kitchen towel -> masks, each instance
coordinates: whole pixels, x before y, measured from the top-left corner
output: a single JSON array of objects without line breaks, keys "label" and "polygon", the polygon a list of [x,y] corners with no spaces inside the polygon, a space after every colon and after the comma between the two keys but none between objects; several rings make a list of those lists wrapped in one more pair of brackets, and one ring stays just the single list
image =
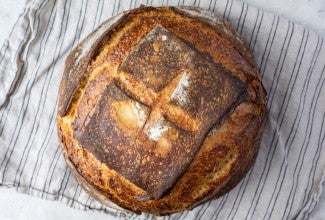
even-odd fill
[{"label": "kitchen towel", "polygon": [[58,141],[56,127],[56,109],[59,85],[67,55],[74,47],[103,21],[118,13],[142,5],[192,5],[199,6],[225,18],[240,34],[252,50],[268,95],[268,114],[266,127],[257,161],[248,174],[235,189],[219,199],[205,203],[193,210],[159,218],[174,219],[306,219],[318,201],[324,179],[325,157],[324,141],[325,135],[325,91],[324,87],[325,75],[325,51],[323,37],[299,25],[271,13],[265,12],[235,0],[183,1],[125,1],[55,0],[30,0],[0,51],[0,185],[4,187],[15,187],[18,191],[50,200],[58,200],[73,207],[86,210],[95,209],[121,218],[140,219],[157,218],[148,214],[139,215],[117,210],[102,205],[87,195],[76,182],[66,165]]}]

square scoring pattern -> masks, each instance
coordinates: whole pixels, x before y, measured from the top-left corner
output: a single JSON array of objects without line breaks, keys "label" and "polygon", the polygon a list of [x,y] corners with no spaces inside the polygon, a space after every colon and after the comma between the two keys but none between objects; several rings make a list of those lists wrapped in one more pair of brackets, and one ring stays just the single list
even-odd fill
[{"label": "square scoring pattern", "polygon": [[[79,140],[83,146],[87,146],[94,155],[113,169],[135,184],[148,192],[151,198],[160,198],[169,191],[185,170],[201,145],[206,135],[214,124],[219,123],[241,102],[245,100],[247,92],[245,84],[237,78],[228,73],[208,57],[192,48],[167,30],[158,25],[145,36],[132,50],[121,65],[120,70],[132,76],[146,84],[156,93],[162,94],[166,93],[169,98],[162,103],[158,100],[152,103],[144,103],[130,98],[130,91],[125,92],[113,83],[108,85],[90,122],[85,129],[84,134]],[[158,113],[159,117],[151,118],[158,106],[164,111]],[[127,123],[133,120],[138,121],[138,127]],[[198,126],[187,126],[192,123]],[[173,86],[171,90],[165,88]]]}]

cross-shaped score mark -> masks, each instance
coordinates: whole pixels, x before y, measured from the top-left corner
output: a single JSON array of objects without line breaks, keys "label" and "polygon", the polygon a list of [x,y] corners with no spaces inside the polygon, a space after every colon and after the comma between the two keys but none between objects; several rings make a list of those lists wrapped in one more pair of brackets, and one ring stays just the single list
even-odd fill
[{"label": "cross-shaped score mark", "polygon": [[[184,79],[188,78],[189,72],[183,71],[177,75],[174,79],[165,86],[165,88],[158,92],[151,89],[142,82],[138,80],[130,74],[120,71],[120,72],[116,79],[118,85],[131,97],[141,103],[151,108],[149,116],[146,121],[146,125],[159,124],[163,117],[165,117],[179,128],[189,131],[194,131],[198,129],[200,121],[196,119],[191,116],[184,110],[180,107],[170,103],[170,99],[180,99],[185,105],[186,99],[186,94],[180,94],[186,90],[190,82],[184,82]],[[152,129],[155,129],[144,125],[143,131],[148,135],[150,139],[157,139],[157,137],[151,138]]]}]

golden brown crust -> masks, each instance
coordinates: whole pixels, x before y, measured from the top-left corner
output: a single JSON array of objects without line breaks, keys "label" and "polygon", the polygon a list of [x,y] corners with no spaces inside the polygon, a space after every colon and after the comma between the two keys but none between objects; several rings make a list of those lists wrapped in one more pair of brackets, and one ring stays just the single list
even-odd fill
[{"label": "golden brown crust", "polygon": [[[102,202],[111,200],[120,206],[138,213],[145,212],[161,215],[169,214],[197,206],[203,202],[221,196],[236,186],[248,171],[256,157],[263,131],[266,112],[266,94],[260,79],[251,54],[246,46],[226,23],[217,19],[197,17],[199,9],[166,7],[162,8],[145,7],[127,12],[112,25],[102,26],[101,30],[89,37],[75,50],[69,55],[61,84],[58,117],[58,130],[65,157],[74,174],[87,191]],[[177,89],[182,85],[186,90],[186,100],[182,91]],[[92,42],[90,49],[85,50],[88,41]],[[173,54],[169,48],[180,50]],[[158,124],[160,132],[155,131]]]}]

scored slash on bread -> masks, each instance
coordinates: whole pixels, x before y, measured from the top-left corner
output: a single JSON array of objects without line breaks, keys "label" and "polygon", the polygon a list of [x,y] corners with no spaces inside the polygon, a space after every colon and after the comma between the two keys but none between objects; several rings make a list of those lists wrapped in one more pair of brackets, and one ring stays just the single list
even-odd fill
[{"label": "scored slash on bread", "polygon": [[[74,174],[87,191],[101,201],[110,200],[127,209],[137,212],[143,211],[159,215],[169,214],[191,208],[209,199],[216,198],[227,192],[241,180],[253,163],[257,153],[264,127],[266,103],[266,95],[248,49],[227,24],[214,17],[208,18],[204,13],[200,16],[200,9],[165,7],[161,8],[145,7],[126,12],[114,23],[110,25],[104,24],[69,55],[61,84],[58,117],[58,128],[65,156]],[[87,41],[91,41],[93,45],[84,51]]]}]

